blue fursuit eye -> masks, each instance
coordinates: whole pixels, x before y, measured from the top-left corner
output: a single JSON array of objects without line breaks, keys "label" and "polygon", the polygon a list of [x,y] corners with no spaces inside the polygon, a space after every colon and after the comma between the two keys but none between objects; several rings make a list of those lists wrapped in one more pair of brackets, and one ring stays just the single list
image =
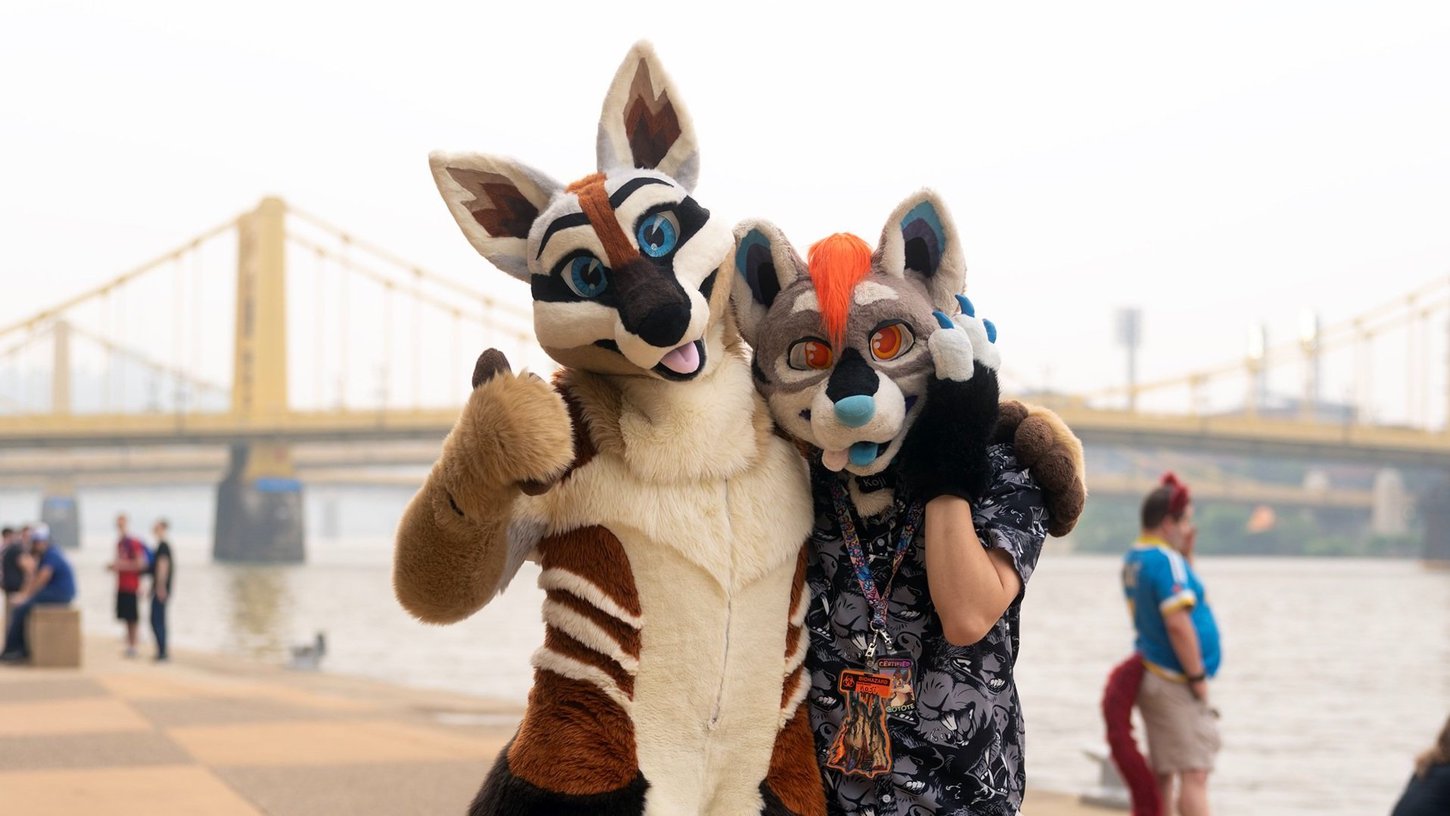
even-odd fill
[{"label": "blue fursuit eye", "polygon": [[586,298],[595,298],[604,292],[608,285],[608,271],[598,259],[592,256],[580,256],[570,261],[565,274],[565,280],[570,289],[580,296]]},{"label": "blue fursuit eye", "polygon": [[640,251],[648,257],[656,258],[664,256],[674,250],[678,242],[679,228],[677,218],[672,212],[664,211],[645,216],[638,225],[636,236]]}]

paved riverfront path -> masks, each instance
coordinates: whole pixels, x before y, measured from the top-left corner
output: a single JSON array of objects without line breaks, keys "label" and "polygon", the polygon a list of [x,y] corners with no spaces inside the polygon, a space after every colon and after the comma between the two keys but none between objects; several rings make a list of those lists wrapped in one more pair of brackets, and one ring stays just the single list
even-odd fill
[{"label": "paved riverfront path", "polygon": [[[124,660],[111,637],[88,635],[82,671],[0,667],[0,811],[13,816],[196,816],[316,816],[341,812],[354,816],[462,814],[488,766],[514,729],[520,710],[515,704],[462,695],[403,688],[369,680],[318,673],[294,672],[224,657],[178,653],[171,664]],[[1028,798],[1025,816],[1073,816],[1108,813],[1079,807],[1069,798],[1033,792]]]}]

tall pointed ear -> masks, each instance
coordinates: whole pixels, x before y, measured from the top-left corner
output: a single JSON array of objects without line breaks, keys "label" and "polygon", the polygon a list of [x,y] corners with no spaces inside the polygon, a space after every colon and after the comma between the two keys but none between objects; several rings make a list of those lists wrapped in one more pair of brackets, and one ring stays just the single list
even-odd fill
[{"label": "tall pointed ear", "polygon": [[807,268],[782,232],[771,223],[760,220],[748,220],[736,226],[734,250],[725,263],[733,277],[731,298],[742,338],[754,347],[759,334],[759,329],[779,293],[807,274]]},{"label": "tall pointed ear", "polygon": [[436,184],[456,222],[475,249],[497,267],[524,282],[530,279],[526,253],[527,238],[534,222],[561,188],[559,184],[540,172],[512,160],[479,154],[436,152],[430,155],[430,165]]},{"label": "tall pointed ear", "polygon": [[597,139],[598,171],[603,172],[625,168],[653,169],[672,177],[688,191],[692,191],[698,178],[699,156],[693,127],[679,95],[649,44],[641,41],[633,47],[618,70],[604,102]]},{"label": "tall pointed ear", "polygon": [[882,271],[902,278],[915,278],[923,283],[934,306],[948,314],[958,313],[959,306],[954,296],[964,290],[966,274],[965,262],[956,228],[945,206],[932,190],[922,190],[905,199],[890,216],[884,228],[878,251]]}]

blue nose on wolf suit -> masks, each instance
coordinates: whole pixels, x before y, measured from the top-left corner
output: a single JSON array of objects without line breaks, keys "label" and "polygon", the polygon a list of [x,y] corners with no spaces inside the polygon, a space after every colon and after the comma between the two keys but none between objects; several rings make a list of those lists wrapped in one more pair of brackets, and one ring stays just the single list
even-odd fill
[{"label": "blue nose on wolf suit", "polygon": [[834,403],[835,415],[840,422],[848,427],[854,428],[863,426],[871,421],[875,412],[875,401],[873,396],[869,395],[858,394],[844,398]]}]

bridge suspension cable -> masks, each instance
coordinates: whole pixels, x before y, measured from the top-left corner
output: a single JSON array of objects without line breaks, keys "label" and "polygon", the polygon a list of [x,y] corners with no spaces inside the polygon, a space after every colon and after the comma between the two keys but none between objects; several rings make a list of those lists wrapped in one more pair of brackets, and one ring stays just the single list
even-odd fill
[{"label": "bridge suspension cable", "polygon": [[[1310,349],[1306,339],[1286,341],[1263,349],[1256,359],[1243,358],[1198,370],[1133,385],[1122,384],[1107,387],[1082,395],[1089,400],[1121,397],[1131,393],[1142,394],[1180,387],[1199,388],[1212,381],[1253,370],[1301,362],[1307,353],[1320,354],[1352,346],[1364,348],[1381,334],[1406,327],[1414,344],[1414,324],[1428,319],[1430,315],[1450,308],[1450,278],[1438,278],[1428,283],[1349,318],[1319,329]],[[1418,380],[1413,369],[1409,381]]]}]

